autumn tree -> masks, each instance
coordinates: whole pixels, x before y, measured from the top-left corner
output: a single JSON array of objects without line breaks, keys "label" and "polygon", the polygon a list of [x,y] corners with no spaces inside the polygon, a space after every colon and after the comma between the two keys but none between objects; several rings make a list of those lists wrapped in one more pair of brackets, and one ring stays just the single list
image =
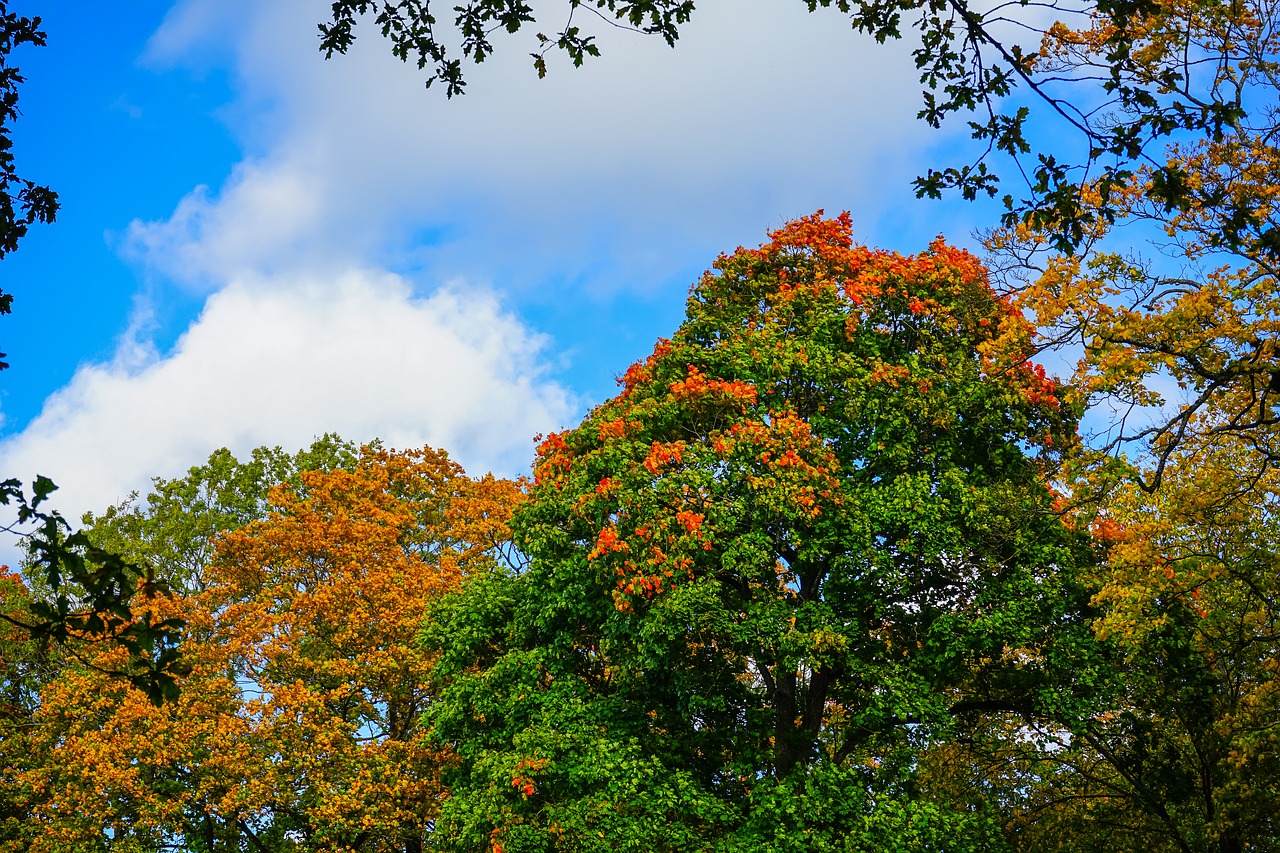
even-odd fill
[{"label": "autumn tree", "polygon": [[182,682],[179,700],[156,710],[125,688],[82,669],[70,669],[42,690],[36,737],[44,751],[42,765],[32,768],[25,781],[49,793],[36,808],[37,838],[30,850],[110,849],[421,851],[441,796],[440,769],[450,761],[449,749],[427,742],[419,718],[431,700],[430,675],[433,659],[414,640],[429,602],[500,559],[509,539],[506,523],[519,492],[514,484],[489,477],[472,480],[440,451],[393,452],[365,447],[349,470],[303,471],[268,495],[269,510],[264,517],[220,536],[201,591],[172,600],[190,626],[187,642],[193,672]]},{"label": "autumn tree", "polygon": [[[1072,732],[1048,752],[1023,744],[991,765],[995,777],[1019,766],[1017,786],[1035,794],[1022,823],[1027,837],[1071,836],[1080,849],[1215,850],[1272,849],[1278,834],[1272,815],[1276,787],[1270,738],[1275,709],[1275,554],[1280,552],[1274,519],[1276,464],[1280,457],[1277,363],[1277,234],[1275,221],[1277,13],[1268,3],[1160,3],[1145,13],[1133,60],[1151,82],[1152,98],[1222,118],[1213,134],[1182,133],[1164,148],[1160,169],[1148,165],[1111,190],[1114,222],[1098,219],[1073,256],[1053,252],[1052,235],[1027,226],[994,233],[992,243],[1019,301],[1045,333],[1041,342],[1079,357],[1074,383],[1093,403],[1098,434],[1070,477],[1071,501],[1107,524],[1115,535],[1097,569],[1098,636],[1116,651],[1124,678],[1109,713]],[[1047,33],[1037,61],[1064,74],[1094,74],[1105,65],[1105,24],[1081,28],[1059,27]],[[1099,211],[1107,200],[1086,181],[1081,204]],[[1170,175],[1186,197],[1169,204]]]},{"label": "autumn tree", "polygon": [[[1108,188],[1091,179],[1082,182],[1081,207],[1098,215],[1071,254],[1053,253],[1053,222],[995,232],[989,242],[1020,301],[1043,331],[1042,345],[1057,347],[1081,361],[1074,380],[1098,410],[1114,409],[1093,447],[1114,455],[1124,453],[1136,466],[1129,470],[1150,490],[1158,486],[1168,461],[1183,447],[1211,447],[1219,438],[1241,453],[1240,469],[1250,475],[1260,473],[1280,459],[1275,408],[1280,387],[1276,372],[1277,268],[1280,252],[1275,219],[1276,122],[1277,10],[1267,3],[1158,3],[1143,14],[1130,61],[1162,106],[1162,121],[1179,126],[1180,115],[1217,116],[1212,132],[1197,133],[1191,123],[1152,156],[1156,159]],[[1035,60],[1039,67],[1075,77],[1101,73],[1106,69],[1108,24],[1098,19],[1087,28],[1054,27],[1046,36]]]},{"label": "autumn tree", "polygon": [[1276,477],[1271,473],[1243,492],[1237,489],[1236,455],[1224,452],[1207,458],[1173,457],[1162,488],[1149,494],[1130,482],[1091,525],[1105,556],[1092,571],[1098,614],[1094,632],[1116,667],[1105,699],[1092,714],[1032,727],[1020,720],[1019,735],[958,744],[945,755],[951,767],[968,767],[967,779],[950,781],[954,790],[977,784],[1001,791],[1012,804],[1010,824],[1019,849],[1210,851],[1274,850],[1280,835],[1274,807],[1280,784],[1275,722],[1280,709],[1276,662],[1277,606]]},{"label": "autumn tree", "polygon": [[[181,626],[177,617],[152,623],[134,618],[134,608],[144,614],[147,602],[171,592],[194,593],[204,588],[203,571],[212,558],[215,538],[268,515],[268,491],[277,484],[296,480],[300,471],[354,467],[358,446],[328,434],[292,456],[277,448],[257,448],[243,464],[224,448],[213,453],[205,464],[191,468],[183,478],[153,479],[153,489],[144,502],[136,493],[99,515],[88,513],[82,519],[83,528],[75,532],[59,513],[44,509],[44,501],[56,487],[41,477],[29,502],[16,480],[2,485],[0,503],[15,503],[19,518],[10,531],[24,534],[28,552],[22,570],[21,607],[0,617],[35,641],[47,674],[58,669],[53,662],[61,658],[84,661],[85,650],[102,641],[120,645],[132,655],[112,672],[143,688],[155,701],[173,693],[175,672],[182,668],[176,644]],[[50,657],[49,644],[65,646]]]},{"label": "autumn tree", "polygon": [[455,744],[460,762],[437,828],[446,850],[678,850],[993,849],[1003,836],[995,803],[948,803],[918,786],[920,753],[998,712],[1032,718],[1077,713],[1090,694],[1087,674],[1095,662],[1084,591],[1072,574],[1091,552],[1058,515],[1046,480],[1074,441],[1074,401],[1027,356],[1031,330],[1015,309],[996,298],[975,258],[940,241],[911,258],[852,245],[848,214],[832,220],[811,216],[771,232],[769,243],[725,256],[692,288],[685,324],[621,379],[622,390],[572,430],[548,436],[539,448],[533,488],[514,525],[529,568],[509,578],[489,576],[441,606],[430,633],[443,656],[435,672],[448,686],[427,714],[439,743]]}]

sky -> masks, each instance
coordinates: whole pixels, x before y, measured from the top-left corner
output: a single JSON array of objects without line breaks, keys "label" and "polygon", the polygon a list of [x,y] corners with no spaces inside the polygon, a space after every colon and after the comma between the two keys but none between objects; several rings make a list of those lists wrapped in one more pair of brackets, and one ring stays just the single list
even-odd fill
[{"label": "sky", "polygon": [[261,444],[298,449],[325,432],[402,447],[443,446],[472,473],[521,474],[531,462],[534,435],[571,426],[615,390],[615,378],[680,323],[689,286],[723,251],[764,241],[767,229],[816,210],[851,210],[859,242],[915,253],[937,234],[974,247],[973,229],[991,222],[991,208],[915,200],[910,179],[965,152],[962,125],[937,133],[916,120],[919,87],[907,45],[880,45],[853,32],[840,13],[777,0],[703,2],[674,50],[655,39],[605,28],[601,56],[578,70],[558,56],[542,81],[530,69],[535,29],[498,40],[499,53],[469,73],[468,94],[452,99],[422,85],[423,73],[394,59],[374,28],[359,29],[352,53],[325,61],[318,49],[317,25],[329,10],[326,0],[194,0],[100,4],[13,2],[10,11],[42,15],[49,43],[11,56],[26,77],[14,134],[19,173],[57,189],[62,205],[56,224],[35,227],[17,252],[0,262],[1,288],[15,294],[14,315],[0,319],[0,344],[12,367],[0,374],[0,471],[27,481],[40,472],[60,484],[56,505],[71,517],[115,503],[159,476],[174,477],[224,445],[240,455]]}]

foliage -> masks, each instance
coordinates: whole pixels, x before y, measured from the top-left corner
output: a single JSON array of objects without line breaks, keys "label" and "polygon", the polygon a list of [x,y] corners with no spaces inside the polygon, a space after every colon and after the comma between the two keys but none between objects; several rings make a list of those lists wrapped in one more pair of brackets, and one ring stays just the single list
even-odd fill
[{"label": "foliage", "polygon": [[[57,195],[47,187],[18,176],[12,151],[11,125],[18,117],[18,86],[25,81],[18,68],[9,62],[9,55],[13,49],[22,45],[45,46],[46,40],[39,17],[24,17],[9,11],[9,0],[0,0],[0,258],[15,250],[31,224],[52,222],[58,208]],[[0,297],[0,313],[8,313],[13,298],[7,294]]]},{"label": "foliage", "polygon": [[97,546],[120,554],[137,564],[146,565],[153,574],[181,592],[196,594],[205,588],[204,572],[213,558],[218,537],[270,515],[269,491],[283,482],[298,487],[302,471],[354,470],[360,447],[331,433],[315,440],[310,447],[291,455],[279,448],[256,447],[243,463],[224,447],[212,453],[204,464],[191,467],[183,477],[169,479],[155,478],[144,503],[136,492],[99,515],[88,513],[82,519],[87,534]]},{"label": "foliage", "polygon": [[31,557],[27,570],[41,583],[44,593],[34,597],[22,577],[0,566],[0,769],[4,794],[0,799],[0,849],[26,850],[37,836],[27,819],[45,795],[40,779],[27,772],[40,763],[41,743],[34,733],[42,688],[68,662],[131,690],[139,702],[151,708],[176,699],[178,679],[188,671],[187,660],[179,654],[178,640],[184,621],[172,611],[169,588],[118,556],[94,546],[84,531],[72,532],[61,515],[42,506],[54,486],[46,478],[37,478],[30,502],[16,479],[0,483],[0,504],[16,504],[17,518],[8,529],[25,535]]},{"label": "foliage", "polygon": [[19,768],[25,767],[34,749],[30,738],[31,716],[38,704],[38,688],[47,677],[53,650],[33,639],[29,630],[21,626],[31,619],[27,610],[29,596],[21,578],[6,569],[0,572],[0,792],[0,850],[15,841],[29,840],[29,833],[24,824],[32,804],[32,791],[19,780]]},{"label": "foliage", "polygon": [[[1104,430],[1071,479],[1072,501],[1106,528],[1111,541],[1097,576],[1098,636],[1114,649],[1120,665],[1111,707],[1044,750],[1014,743],[1007,754],[987,757],[990,776],[1032,794],[1019,824],[1032,849],[1050,837],[1073,837],[1081,849],[1274,850],[1276,682],[1275,478],[1280,452],[1277,411],[1277,234],[1275,221],[1277,10],[1271,3],[1161,3],[1147,11],[1131,60],[1175,121],[1177,105],[1217,121],[1212,132],[1180,134],[1159,165],[1136,170],[1107,197],[1086,181],[1081,204],[1096,211],[1110,202],[1116,221],[1096,220],[1074,257],[1053,253],[1051,233],[1027,226],[995,233],[991,242],[1012,275],[1018,299],[1045,332],[1044,344],[1080,354],[1074,384],[1090,397]],[[1068,75],[1094,74],[1105,62],[1103,26],[1050,31],[1041,50],[1042,61]],[[1145,255],[1135,248],[1143,240],[1155,250]]]},{"label": "foliage", "polygon": [[[1156,488],[1170,459],[1184,446],[1211,447],[1220,439],[1242,455],[1240,466],[1250,477],[1272,466],[1280,456],[1275,409],[1280,388],[1276,372],[1278,234],[1274,206],[1280,152],[1276,150],[1277,8],[1268,3],[1159,3],[1144,16],[1129,61],[1163,105],[1157,115],[1174,125],[1189,113],[1212,123],[1212,132],[1183,133],[1163,151],[1159,165],[1148,164],[1107,190],[1100,180],[1084,182],[1080,199],[1083,210],[1112,215],[1115,227],[1100,219],[1083,236],[1073,257],[1049,252],[1056,223],[997,232],[990,241],[1020,291],[1020,303],[1047,334],[1043,343],[1082,355],[1074,383],[1099,403],[1119,408],[1098,450],[1136,452],[1145,488]],[[1056,27],[1047,35],[1038,62],[1063,74],[1081,76],[1097,73],[1107,62],[1105,23],[1081,30]],[[1142,240],[1152,243],[1154,256],[1137,252]],[[1189,131],[1206,129],[1187,118]]]},{"label": "foliage", "polygon": [[55,487],[47,478],[39,477],[34,483],[29,503],[18,480],[13,479],[0,483],[0,505],[16,505],[17,519],[6,530],[24,534],[29,554],[27,573],[40,583],[47,594],[31,597],[19,580],[20,591],[12,592],[22,602],[16,609],[0,612],[0,619],[23,632],[30,641],[43,648],[54,642],[76,656],[84,645],[108,644],[127,654],[125,658],[101,671],[129,682],[157,704],[176,695],[175,676],[183,669],[177,646],[182,620],[159,615],[163,610],[162,599],[169,594],[168,585],[114,553],[95,546],[84,531],[74,532],[59,513],[41,507]]},{"label": "foliage", "polygon": [[1272,474],[1246,492],[1236,492],[1235,457],[1224,453],[1207,459],[1177,456],[1161,489],[1150,495],[1131,485],[1115,496],[1094,528],[1107,553],[1096,569],[1097,637],[1111,649],[1117,670],[1107,699],[1094,713],[1019,737],[1018,733],[950,747],[946,760],[951,767],[965,767],[1012,803],[1011,824],[1020,849],[1041,850],[1068,839],[1071,850],[1141,849],[1162,852],[1274,850],[1280,837],[1273,807],[1280,789],[1277,745],[1280,693],[1275,661],[1277,618],[1276,530],[1277,482]]},{"label": "foliage", "polygon": [[[11,50],[22,45],[44,46],[47,40],[39,17],[25,17],[9,11],[9,0],[0,0],[0,259],[14,251],[32,224],[53,222],[59,206],[57,194],[49,188],[22,177],[18,174],[12,148],[12,125],[20,114],[18,107],[19,85],[25,81],[18,68],[9,61]],[[11,313],[13,295],[0,290],[0,316]],[[0,359],[0,371],[9,365]]]},{"label": "foliage", "polygon": [[16,479],[0,484],[0,504],[17,506],[17,520],[10,530],[24,533],[27,547],[20,608],[0,614],[0,619],[23,631],[38,647],[65,646],[65,652],[86,662],[80,650],[87,644],[111,643],[125,650],[129,657],[107,671],[132,683],[155,702],[176,697],[175,678],[185,667],[177,649],[183,621],[177,616],[156,618],[155,599],[177,592],[195,592],[203,588],[203,569],[211,558],[214,537],[267,515],[267,491],[276,484],[298,476],[300,470],[354,466],[356,446],[329,435],[291,457],[279,449],[257,448],[249,462],[241,464],[226,449],[216,451],[205,465],[193,467],[183,479],[157,480],[145,506],[139,506],[136,494],[98,517],[87,513],[81,530],[74,533],[59,513],[42,508],[55,487],[46,477],[36,479],[30,504]]},{"label": "foliage", "polygon": [[723,257],[692,290],[685,324],[621,379],[622,391],[573,430],[547,437],[540,447],[529,501],[515,519],[518,541],[531,562],[526,572],[473,584],[434,615],[445,694],[427,713],[439,742],[455,745],[461,762],[438,825],[447,849],[540,850],[789,850],[808,838],[820,849],[844,849],[850,832],[916,849],[984,848],[999,832],[991,810],[929,797],[914,774],[921,753],[997,711],[1035,718],[1072,714],[1088,696],[1092,649],[1084,592],[1071,573],[1090,553],[1059,517],[1045,479],[1074,440],[1074,404],[1043,370],[1027,361],[1030,329],[1015,310],[995,297],[977,261],[940,241],[913,258],[852,246],[848,214],[832,221],[813,216],[775,230],[768,244]]},{"label": "foliage", "polygon": [[269,493],[270,513],[220,538],[202,592],[171,600],[191,627],[186,641],[192,669],[176,702],[154,709],[124,686],[73,666],[44,687],[32,737],[42,752],[21,781],[37,791],[32,850],[109,849],[420,851],[442,792],[437,776],[450,751],[427,743],[418,718],[432,698],[428,678],[434,659],[414,643],[427,604],[471,574],[487,572],[507,535],[506,520],[519,493],[515,485],[488,477],[472,481],[441,452],[428,449],[398,453],[364,447],[351,470],[307,471]]}]

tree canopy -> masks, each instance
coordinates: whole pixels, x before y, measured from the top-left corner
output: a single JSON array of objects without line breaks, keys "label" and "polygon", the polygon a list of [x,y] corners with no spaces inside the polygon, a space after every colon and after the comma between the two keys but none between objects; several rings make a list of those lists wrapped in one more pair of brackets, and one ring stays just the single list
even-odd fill
[{"label": "tree canopy", "polygon": [[119,676],[135,659],[119,644],[68,641],[46,645],[20,620],[54,591],[0,576],[0,661],[5,671],[0,744],[8,796],[0,804],[0,850],[374,851],[1006,851],[1139,849],[1223,853],[1275,849],[1276,745],[1276,478],[1245,430],[1190,433],[1168,453],[1159,485],[1130,476],[1151,469],[1142,459],[1101,460],[1077,433],[1095,386],[1062,384],[1032,360],[1044,342],[1023,313],[1030,291],[1000,295],[977,258],[940,240],[910,257],[854,244],[849,217],[817,214],[781,226],[761,246],[725,253],[691,288],[684,323],[621,376],[619,394],[539,444],[529,482],[469,477],[440,450],[394,451],[326,436],[299,454],[261,448],[242,462],[226,451],[86,521],[80,548],[119,554],[172,591],[147,600],[152,623],[184,624],[183,657],[166,704]]},{"label": "tree canopy", "polygon": [[761,247],[724,255],[691,292],[685,324],[624,376],[620,395],[592,411],[579,427],[544,439],[529,496],[513,524],[528,570],[471,587],[433,619],[446,691],[427,713],[438,741],[456,746],[460,762],[438,825],[445,849],[543,850],[790,849],[803,837],[809,849],[845,849],[840,839],[864,826],[860,845],[943,850],[956,837],[980,850],[1000,833],[990,814],[920,793],[915,775],[920,755],[998,711],[1033,719],[1070,713],[1089,693],[1088,597],[1073,573],[1092,558],[1084,538],[1061,521],[1045,477],[1074,442],[1075,404],[1028,359],[1030,327],[993,293],[976,259],[939,241],[912,258],[853,246],[846,216],[790,222]]},{"label": "tree canopy", "polygon": [[[102,659],[120,656],[117,649],[99,648],[89,667],[68,659],[40,680],[34,705],[19,731],[24,752],[9,757],[13,788],[24,796],[0,835],[14,850],[338,850],[421,851],[441,796],[440,770],[450,763],[450,748],[428,743],[419,718],[433,694],[429,677],[435,656],[416,644],[416,633],[429,603],[503,557],[511,508],[520,495],[513,484],[487,477],[471,480],[444,453],[430,449],[398,453],[366,446],[330,469],[294,471],[286,481],[264,489],[261,509],[218,535],[200,583],[164,601],[165,610],[183,618],[186,671],[174,700],[156,708],[125,683],[101,676]],[[150,513],[133,516],[134,548],[154,546],[173,530],[172,495],[197,492],[216,467],[218,483],[245,482],[265,459],[290,462],[320,455],[303,453],[291,458],[263,448],[246,464],[227,467],[225,451],[181,480],[161,482]],[[206,518],[200,507],[192,507],[197,528]],[[324,450],[345,445],[331,439],[318,445]]]},{"label": "tree canopy", "polygon": [[[1006,214],[987,240],[998,286],[974,257],[939,240],[912,257],[854,245],[848,217],[807,216],[721,258],[692,288],[683,325],[622,376],[620,393],[540,444],[529,483],[467,477],[441,450],[398,452],[326,438],[297,456],[263,448],[243,463],[228,453],[94,516],[79,533],[44,505],[53,484],[0,484],[33,543],[25,577],[0,572],[0,849],[604,851],[1117,850],[1236,852],[1277,848],[1277,542],[1276,189],[1277,9],[1256,0],[1122,0],[1080,4],[805,0],[880,42],[915,37],[926,125],[965,115],[979,151],[967,164],[930,169],[915,182],[919,196],[1004,194]],[[325,55],[348,51],[364,17],[450,96],[463,93],[466,69],[538,23],[525,2],[465,0],[442,25],[426,0],[335,0],[319,34]],[[14,16],[0,0],[0,258],[58,208],[55,194],[18,175],[9,147],[21,75],[7,60],[13,47],[44,42],[39,19]],[[624,26],[675,43],[696,10],[689,0],[570,2],[562,26],[531,41],[535,73],[548,74],[554,49],[578,65],[600,53],[590,26]],[[1034,362],[1051,348],[1080,357],[1073,377],[1061,383]],[[1098,432],[1077,435],[1087,411]]]}]

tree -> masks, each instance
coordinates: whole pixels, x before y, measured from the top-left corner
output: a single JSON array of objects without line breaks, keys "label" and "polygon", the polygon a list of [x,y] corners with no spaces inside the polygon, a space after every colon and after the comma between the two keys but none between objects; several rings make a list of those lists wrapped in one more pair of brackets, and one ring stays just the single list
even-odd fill
[{"label": "tree", "polygon": [[1277,598],[1276,476],[1272,472],[1247,491],[1238,491],[1234,455],[1220,452],[1208,458],[1174,457],[1162,488],[1150,494],[1129,483],[1092,523],[1105,555],[1095,570],[1096,637],[1108,650],[1115,670],[1094,712],[1028,733],[954,744],[945,759],[950,767],[969,768],[969,778],[955,788],[979,783],[1000,791],[1011,802],[1010,821],[1019,849],[1038,850],[1056,846],[1079,851],[1128,850],[1233,853],[1244,850],[1275,850],[1279,834],[1273,805],[1280,790],[1275,724],[1280,707],[1276,662]]},{"label": "tree", "polygon": [[[1072,256],[1053,252],[1053,229],[1022,226],[993,233],[991,243],[1011,277],[1011,291],[1045,333],[1041,344],[1080,355],[1073,383],[1103,415],[1099,436],[1068,478],[1072,502],[1113,532],[1097,577],[1098,637],[1115,651],[1120,668],[1110,712],[1076,728],[1047,751],[1016,744],[988,763],[992,776],[1034,793],[1022,824],[1031,849],[1044,837],[1072,836],[1080,849],[1218,850],[1272,849],[1277,835],[1271,808],[1276,788],[1269,734],[1275,711],[1275,685],[1269,662],[1277,653],[1274,625],[1275,469],[1280,453],[1277,411],[1277,236],[1274,203],[1276,162],[1276,9],[1266,3],[1161,3],[1148,12],[1131,58],[1161,100],[1163,120],[1178,124],[1180,110],[1218,117],[1212,132],[1179,129],[1160,166],[1138,169],[1107,196],[1085,181],[1080,204],[1095,212],[1110,204],[1113,220],[1097,217]],[[1040,51],[1044,66],[1074,77],[1098,72],[1105,65],[1105,29],[1051,29]]]},{"label": "tree", "polygon": [[444,694],[427,712],[437,740],[456,746],[460,762],[438,824],[445,849],[541,850],[846,849],[989,849],[1002,841],[996,803],[933,799],[916,774],[922,753],[998,712],[1034,719],[1077,713],[1088,697],[1095,649],[1089,630],[1088,595],[1072,574],[1091,559],[1085,539],[1062,523],[1046,480],[1074,441],[1075,403],[1028,356],[1031,330],[1015,310],[995,297],[976,259],[939,241],[912,258],[852,246],[848,214],[832,220],[809,216],[771,233],[769,243],[723,256],[691,292],[685,324],[623,377],[621,394],[592,411],[578,428],[548,436],[539,448],[533,488],[514,525],[529,568],[508,578],[488,577],[442,605],[433,622]]},{"label": "tree", "polygon": [[[1069,255],[1051,252],[1057,222],[996,232],[990,242],[1020,299],[1046,335],[1042,343],[1082,355],[1073,383],[1091,396],[1091,403],[1108,403],[1119,410],[1096,449],[1134,454],[1145,488],[1156,489],[1169,460],[1185,445],[1210,446],[1220,438],[1237,453],[1252,447],[1238,462],[1248,477],[1263,472],[1280,458],[1275,408],[1280,386],[1275,374],[1278,238],[1274,199],[1280,151],[1276,148],[1277,10],[1267,3],[1159,3],[1145,17],[1129,61],[1162,104],[1152,115],[1180,129],[1158,164],[1144,166],[1108,188],[1095,179],[1082,182],[1079,204],[1094,220]],[[1105,25],[1101,23],[1079,31],[1056,26],[1046,37],[1038,60],[1045,70],[1076,77],[1100,73],[1107,61]],[[1215,118],[1211,133],[1195,124],[1187,115]]]},{"label": "tree", "polygon": [[35,529],[26,531],[28,550],[19,610],[0,618],[41,644],[61,644],[75,658],[87,644],[107,642],[121,645],[131,657],[112,672],[147,692],[157,702],[173,696],[176,676],[183,667],[177,650],[182,621],[176,617],[151,622],[147,604],[172,592],[193,593],[203,590],[203,570],[212,558],[215,539],[222,534],[266,516],[268,490],[278,483],[296,480],[300,471],[354,467],[358,446],[329,434],[291,457],[278,448],[255,448],[248,463],[241,463],[226,449],[215,451],[205,465],[191,468],[185,477],[171,480],[155,479],[145,506],[134,495],[100,515],[85,514],[82,531],[74,532],[60,514],[42,509],[42,504],[55,487],[45,478],[39,478],[29,505],[17,481],[0,484],[0,503],[17,502],[18,518],[11,531],[34,523]]},{"label": "tree", "polygon": [[172,600],[190,626],[187,642],[192,669],[176,702],[151,708],[125,686],[72,667],[43,689],[34,737],[42,759],[23,780],[48,794],[36,807],[33,850],[79,849],[296,850],[420,851],[441,795],[439,769],[450,761],[448,749],[427,743],[419,718],[432,695],[428,679],[434,658],[417,647],[415,637],[427,604],[473,573],[487,572],[508,538],[506,523],[519,492],[515,484],[487,477],[471,480],[439,450],[396,452],[362,448],[352,470],[306,471],[271,491],[269,514],[221,537],[202,592]]}]

